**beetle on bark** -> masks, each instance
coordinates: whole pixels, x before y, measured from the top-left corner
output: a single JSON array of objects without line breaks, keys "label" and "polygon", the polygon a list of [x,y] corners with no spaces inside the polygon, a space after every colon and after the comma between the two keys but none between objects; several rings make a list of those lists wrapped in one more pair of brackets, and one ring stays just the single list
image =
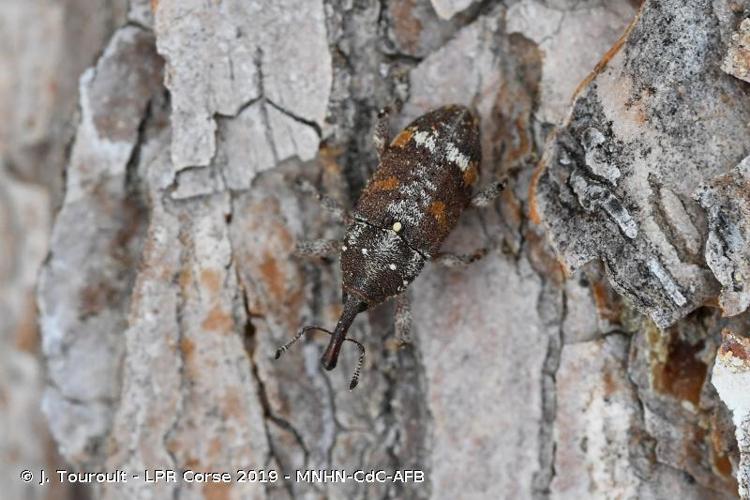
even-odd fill
[{"label": "beetle on bark", "polygon": [[360,349],[360,357],[350,384],[350,390],[357,385],[365,351],[363,345],[346,335],[356,316],[396,295],[401,299],[396,318],[397,332],[402,339],[406,336],[403,330],[408,321],[404,292],[421,271],[427,260],[450,266],[463,265],[481,258],[486,253],[485,249],[463,256],[440,252],[441,244],[456,225],[462,212],[469,206],[481,207],[489,204],[503,188],[502,182],[496,182],[472,197],[473,187],[478,178],[481,158],[479,117],[473,112],[461,105],[450,105],[436,109],[417,118],[389,142],[387,113],[381,111],[375,133],[375,141],[380,161],[379,166],[367,183],[353,211],[347,215],[333,200],[319,195],[324,205],[349,221],[345,237],[342,243],[322,240],[298,244],[298,253],[309,256],[324,256],[339,250],[342,275],[343,312],[333,332],[316,326],[306,326],[288,343],[276,350],[276,359],[307,332],[318,330],[330,334],[331,338],[321,360],[326,371],[335,368],[343,341],[353,342]]}]

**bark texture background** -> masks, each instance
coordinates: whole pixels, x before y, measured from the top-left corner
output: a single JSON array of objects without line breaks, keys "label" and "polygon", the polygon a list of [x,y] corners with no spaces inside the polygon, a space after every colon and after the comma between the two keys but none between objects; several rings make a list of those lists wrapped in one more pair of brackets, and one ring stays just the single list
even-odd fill
[{"label": "bark texture background", "polygon": [[[587,0],[130,0],[6,0],[0,8],[0,275],[0,428],[0,475],[10,498],[352,498],[731,498],[748,493],[750,425],[747,396],[750,258],[748,22],[750,2],[722,0],[659,1]],[[346,390],[355,354],[346,350],[335,372],[323,372],[318,363],[322,342],[309,339],[275,362],[271,354],[304,323],[334,325],[341,308],[337,261],[306,262],[292,255],[297,240],[340,237],[344,230],[292,183],[304,177],[350,207],[377,163],[371,135],[379,107],[394,106],[394,129],[432,108],[453,102],[474,106],[482,117],[483,182],[507,175],[510,186],[489,210],[468,211],[445,247],[460,252],[492,244],[491,255],[462,270],[428,267],[411,288],[414,345],[397,349],[390,303],[359,317],[350,334],[366,343],[368,355],[360,386]],[[25,484],[17,478],[20,470],[63,467],[87,471],[157,469],[231,471],[238,469],[423,469],[425,483],[145,483],[87,486]]]}]

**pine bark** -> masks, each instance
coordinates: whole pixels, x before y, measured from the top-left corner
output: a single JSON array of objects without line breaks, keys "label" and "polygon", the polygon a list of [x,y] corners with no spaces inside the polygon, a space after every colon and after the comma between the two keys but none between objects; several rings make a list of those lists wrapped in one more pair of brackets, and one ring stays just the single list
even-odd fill
[{"label": "pine bark", "polygon": [[[748,417],[729,377],[742,338],[748,332],[750,207],[747,139],[750,129],[747,26],[750,2],[721,0],[598,1],[392,0],[178,0],[84,1],[17,0],[0,9],[9,37],[24,49],[0,56],[0,102],[10,118],[0,129],[0,229],[8,258],[0,267],[0,390],[0,416],[21,430],[0,438],[4,449],[18,449],[0,468],[15,497],[76,496],[69,484],[43,488],[18,482],[18,470],[59,467],[90,471],[166,469],[225,472],[252,469],[295,475],[297,470],[423,470],[424,483],[319,483],[296,481],[209,483],[132,481],[90,487],[95,498],[712,498],[735,498],[748,482]],[[489,245],[490,255],[464,269],[427,268],[411,288],[413,344],[399,349],[390,302],[359,316],[349,333],[368,348],[359,387],[347,391],[357,352],[344,350],[336,370],[326,373],[318,362],[325,342],[308,338],[275,361],[272,354],[304,324],[335,325],[341,310],[340,273],[337,260],[306,261],[292,255],[296,241],[343,236],[343,227],[293,184],[302,177],[349,208],[378,163],[372,138],[379,108],[392,107],[394,131],[431,108],[450,103],[472,105],[481,116],[483,162],[479,185],[507,176],[508,188],[491,208],[467,211],[444,249],[466,254]],[[22,20],[36,16],[53,28],[46,41]],[[69,21],[84,13],[95,15],[83,28]]]}]

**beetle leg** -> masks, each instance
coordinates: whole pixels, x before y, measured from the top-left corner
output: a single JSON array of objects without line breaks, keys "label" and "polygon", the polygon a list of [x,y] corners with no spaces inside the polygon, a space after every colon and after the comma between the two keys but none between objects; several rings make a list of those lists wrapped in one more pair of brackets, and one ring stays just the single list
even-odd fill
[{"label": "beetle leg", "polygon": [[390,141],[390,135],[389,116],[390,112],[389,108],[385,107],[378,112],[377,119],[375,126],[373,139],[379,158],[383,155]]},{"label": "beetle leg", "polygon": [[488,206],[505,188],[505,179],[495,182],[481,190],[472,197],[470,203],[472,207],[479,208]]},{"label": "beetle leg", "polygon": [[297,243],[294,252],[295,255],[306,258],[321,258],[334,256],[336,254],[340,251],[341,243],[337,240],[317,239],[315,240],[311,240],[301,241]]},{"label": "beetle leg", "polygon": [[296,180],[295,185],[296,189],[304,194],[311,195],[317,199],[322,207],[334,216],[335,219],[348,223],[349,221],[349,216],[346,210],[341,206],[339,202],[319,192],[317,188],[311,183],[305,179],[300,178]]},{"label": "beetle leg", "polygon": [[431,261],[444,267],[450,268],[463,267],[479,260],[485,256],[488,252],[487,248],[483,247],[470,254],[459,255],[447,252],[440,252],[435,255]]},{"label": "beetle leg", "polygon": [[394,325],[396,338],[401,346],[411,343],[411,313],[410,300],[408,291],[406,291],[396,297]]}]

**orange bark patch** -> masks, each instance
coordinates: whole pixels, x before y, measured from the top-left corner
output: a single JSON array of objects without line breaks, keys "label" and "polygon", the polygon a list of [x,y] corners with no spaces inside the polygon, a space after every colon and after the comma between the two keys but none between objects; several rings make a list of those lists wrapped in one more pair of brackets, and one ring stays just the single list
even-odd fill
[{"label": "orange bark patch", "polygon": [[430,204],[429,211],[434,217],[440,226],[444,225],[446,221],[445,207],[445,203],[441,201],[435,201]]},{"label": "orange bark patch", "polygon": [[266,254],[264,259],[260,266],[260,271],[264,282],[273,298],[279,301],[284,297],[285,288],[284,279],[279,268],[277,261],[271,255]]},{"label": "orange bark patch", "polygon": [[209,457],[219,457],[223,448],[223,445],[221,439],[217,437],[211,439],[208,450]]},{"label": "orange bark patch", "polygon": [[732,477],[732,467],[730,459],[727,455],[721,455],[714,452],[713,458],[714,466],[716,471],[720,474],[726,477]]},{"label": "orange bark patch", "polygon": [[208,500],[229,500],[232,487],[232,483],[214,482],[208,482],[203,485],[202,491],[205,499]]},{"label": "orange bark patch", "polygon": [[681,400],[689,401],[698,406],[703,385],[705,381],[708,367],[703,361],[695,356],[702,350],[704,345],[702,341],[692,345],[673,334],[667,347],[667,356],[664,363],[657,363],[653,368],[653,378],[654,388],[663,393],[670,394]]},{"label": "orange bark patch", "polygon": [[599,315],[602,318],[613,323],[619,322],[621,312],[621,308],[611,302],[611,298],[605,285],[602,281],[592,283],[591,287],[592,291],[592,295]]},{"label": "orange bark patch", "polygon": [[527,131],[529,128],[525,116],[518,116],[515,122],[516,129],[519,140],[519,144],[514,153],[515,158],[512,159],[520,158],[528,154],[531,150],[531,146]]},{"label": "orange bark patch", "polygon": [[612,373],[609,369],[604,372],[603,379],[604,393],[605,397],[612,396],[617,390],[617,385],[615,381]]},{"label": "orange bark patch", "polygon": [[219,307],[214,307],[208,314],[202,323],[203,329],[211,331],[228,331],[232,329],[233,325],[233,321],[230,315],[228,314]]},{"label": "orange bark patch", "polygon": [[[529,155],[531,151],[531,145],[529,136],[527,119],[526,115],[518,115],[513,122],[514,132],[507,128],[503,137],[505,144],[508,148],[507,152],[503,156],[503,163],[510,165],[516,164],[522,159]],[[512,98],[520,99],[522,96],[514,96]]]},{"label": "orange bark patch", "polygon": [[708,297],[702,301],[701,305],[707,307],[717,309],[721,309],[718,299],[718,297]]},{"label": "orange bark patch", "polygon": [[15,345],[18,350],[30,353],[37,353],[39,342],[39,334],[36,321],[37,315],[36,305],[33,299],[30,296],[16,330],[15,341]]},{"label": "orange bark patch", "polygon": [[635,121],[639,124],[644,124],[648,120],[648,116],[645,109],[644,110],[643,105],[642,105],[635,107],[635,118],[634,116]]},{"label": "orange bark patch", "polygon": [[195,349],[195,343],[191,340],[187,338],[183,338],[180,342],[179,346],[182,353],[185,358],[188,359],[191,357]]},{"label": "orange bark patch", "polygon": [[322,145],[319,150],[319,158],[325,171],[330,174],[338,175],[341,171],[341,167],[337,159],[343,154],[343,148],[339,147],[335,147],[327,145]]},{"label": "orange bark patch", "polygon": [[101,282],[89,285],[82,289],[79,295],[79,309],[80,315],[85,317],[98,314],[107,308],[115,304],[118,299],[119,292],[106,282],[102,281]]},{"label": "orange bark patch", "polygon": [[372,181],[368,190],[369,192],[389,191],[393,190],[399,187],[399,183],[398,179],[394,176],[390,176],[383,179],[377,180]]},{"label": "orange bark patch", "polygon": [[561,285],[569,272],[565,267],[555,256],[548,246],[544,237],[532,229],[527,229],[524,233],[527,242],[529,246],[529,254],[530,262],[533,268],[544,275],[549,277],[554,283]]},{"label": "orange bark patch", "polygon": [[709,436],[711,456],[715,472],[730,480],[733,480],[732,473],[732,467],[730,459],[730,455],[732,452],[732,439],[731,434],[722,422],[720,422],[717,413],[713,413],[710,422],[710,431]]},{"label": "orange bark patch", "polygon": [[216,292],[219,290],[221,281],[218,273],[214,270],[206,269],[201,272],[201,282],[206,288],[212,292]]},{"label": "orange bark patch", "polygon": [[522,220],[522,208],[521,204],[511,189],[505,189],[500,195],[502,215],[507,223],[512,227],[520,227]]},{"label": "orange bark patch", "polygon": [[409,142],[413,135],[413,129],[405,129],[394,138],[391,144],[391,147],[402,147]]},{"label": "orange bark patch", "polygon": [[476,182],[478,175],[478,171],[476,162],[471,162],[468,168],[464,172],[463,176],[463,180],[465,185],[472,185]]},{"label": "orange bark patch", "polygon": [[234,387],[228,389],[223,398],[224,411],[226,415],[236,418],[241,418],[244,412],[241,402],[239,391]]},{"label": "orange bark patch", "polygon": [[628,38],[631,32],[640,19],[642,9],[637,12],[635,17],[626,29],[622,35],[615,43],[605,54],[595,67],[591,73],[579,83],[573,95],[576,96],[593,81],[594,78],[603,71],[614,57],[621,49]]},{"label": "orange bark patch", "polygon": [[722,331],[722,343],[719,350],[719,355],[724,356],[729,356],[737,358],[746,363],[750,362],[750,340],[733,335],[729,330]]},{"label": "orange bark patch", "polygon": [[186,268],[182,268],[179,274],[178,281],[181,289],[186,290],[192,282],[193,278],[191,269],[188,267],[184,267]]},{"label": "orange bark patch", "polygon": [[538,184],[540,178],[546,167],[544,161],[541,161],[537,166],[534,172],[533,172],[529,187],[528,199],[529,201],[529,217],[532,222],[537,225],[541,223],[541,218],[538,209],[538,204],[536,196]]},{"label": "orange bark patch", "polygon": [[420,36],[423,29],[422,23],[413,13],[415,5],[415,0],[403,0],[401,1],[392,3],[390,8],[394,25],[394,32],[399,42],[410,52],[416,51],[419,47]]}]

